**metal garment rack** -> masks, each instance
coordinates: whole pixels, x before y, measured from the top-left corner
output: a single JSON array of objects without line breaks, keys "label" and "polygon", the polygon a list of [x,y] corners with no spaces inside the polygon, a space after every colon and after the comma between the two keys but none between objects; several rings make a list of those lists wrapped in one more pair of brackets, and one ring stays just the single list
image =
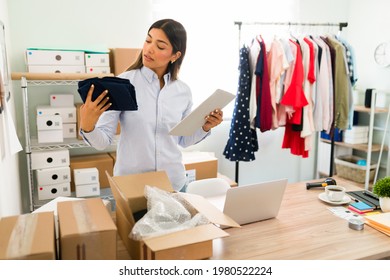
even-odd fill
[{"label": "metal garment rack", "polygon": [[[242,26],[245,25],[253,26],[254,25],[274,25],[295,26],[338,26],[339,28],[339,34],[342,30],[342,29],[348,26],[348,23],[346,22],[330,23],[332,22],[322,23],[317,23],[295,22],[260,22],[254,21],[250,22],[236,21],[233,23],[238,26],[238,32],[239,30],[238,36],[239,40],[238,41],[238,46],[240,50],[241,44],[241,34]],[[239,182],[239,161],[235,161],[235,180],[238,184]],[[334,166],[333,165],[334,147],[334,138],[332,135],[331,140],[331,166]],[[332,167],[331,168],[330,173],[330,177],[333,172]]]}]

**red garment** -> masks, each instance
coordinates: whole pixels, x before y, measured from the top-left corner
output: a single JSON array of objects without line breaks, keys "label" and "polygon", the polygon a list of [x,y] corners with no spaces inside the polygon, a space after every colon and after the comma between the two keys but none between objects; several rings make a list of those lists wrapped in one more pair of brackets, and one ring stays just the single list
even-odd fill
[{"label": "red garment", "polygon": [[308,157],[308,151],[305,150],[305,138],[300,138],[301,131],[296,131],[292,129],[293,124],[301,124],[302,118],[302,110],[304,106],[308,105],[308,102],[305,96],[303,89],[304,73],[301,50],[298,44],[290,40],[297,48],[296,56],[296,60],[294,71],[292,75],[291,83],[280,103],[287,106],[292,106],[295,111],[292,116],[293,117],[287,119],[283,141],[282,148],[288,148],[292,154],[301,156],[305,158]]},{"label": "red garment", "polygon": [[316,81],[315,72],[315,53],[314,46],[312,41],[306,38],[304,38],[304,41],[308,44],[310,51],[309,69],[307,78],[310,83],[312,84]]},{"label": "red garment", "polygon": [[273,111],[271,99],[270,80],[268,67],[266,46],[261,36],[260,35],[261,41],[259,41],[261,48],[263,56],[262,63],[263,61],[262,70],[262,77],[257,76],[257,83],[256,88],[260,91],[256,95],[259,99],[257,104],[260,105],[259,111],[259,128],[261,132],[268,131],[272,129],[272,115]]}]

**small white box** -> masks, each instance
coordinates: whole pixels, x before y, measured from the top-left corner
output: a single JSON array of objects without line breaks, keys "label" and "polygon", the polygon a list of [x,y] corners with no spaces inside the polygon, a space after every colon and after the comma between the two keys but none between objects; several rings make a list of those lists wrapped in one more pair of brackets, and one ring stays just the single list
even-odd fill
[{"label": "small white box", "polygon": [[85,66],[110,66],[109,55],[108,53],[85,53]]},{"label": "small white box", "polygon": [[37,129],[40,130],[62,130],[62,122],[63,124],[62,117],[59,115],[37,115]]},{"label": "small white box", "polygon": [[351,144],[363,144],[368,143],[368,137],[344,137],[343,140],[343,142]]},{"label": "small white box", "polygon": [[71,191],[70,184],[69,182],[65,183],[57,184],[42,186],[38,186],[38,199],[40,200],[44,200],[51,199],[62,196],[69,196],[71,195]]},{"label": "small white box", "polygon": [[74,177],[74,181],[75,185],[94,184],[99,183],[99,170],[95,167],[91,168],[82,168],[74,169],[73,171]]},{"label": "small white box", "polygon": [[53,168],[37,169],[36,172],[38,185],[43,186],[63,183],[72,181],[71,180],[70,167],[68,166],[66,167],[57,167]]},{"label": "small white box", "polygon": [[48,168],[61,167],[69,166],[70,164],[70,157],[69,150],[67,149],[58,149],[60,150],[44,151],[35,151],[31,152],[31,168],[32,170]]},{"label": "small white box", "polygon": [[63,128],[56,130],[39,130],[37,131],[38,135],[38,143],[61,143],[64,141],[63,134]]},{"label": "small white box", "polygon": [[26,50],[26,64],[31,65],[68,65],[75,66],[73,65],[85,66],[85,60],[84,56],[85,52],[81,51],[54,50]]},{"label": "small white box", "polygon": [[86,66],[85,69],[85,73],[89,73],[104,74],[109,74],[111,71],[110,67],[106,67],[90,66]]},{"label": "small white box", "polygon": [[84,197],[99,196],[100,194],[100,187],[99,183],[95,184],[91,184],[79,185],[75,185],[76,198],[77,197]]},{"label": "small white box", "polygon": [[63,138],[75,138],[77,137],[76,124],[77,123],[66,123],[64,124],[63,125]]},{"label": "small white box", "polygon": [[62,123],[76,123],[77,121],[77,112],[76,107],[74,104],[68,107],[55,107],[48,105],[39,105],[36,107],[37,111],[37,116],[54,115],[58,115],[62,117]]},{"label": "small white box", "polygon": [[76,65],[75,66],[61,65],[28,65],[26,70],[30,73],[85,73],[85,67]]},{"label": "small white box", "polygon": [[69,93],[71,94],[51,94],[50,97],[50,106],[53,107],[68,107],[70,108],[75,106],[73,93]]}]

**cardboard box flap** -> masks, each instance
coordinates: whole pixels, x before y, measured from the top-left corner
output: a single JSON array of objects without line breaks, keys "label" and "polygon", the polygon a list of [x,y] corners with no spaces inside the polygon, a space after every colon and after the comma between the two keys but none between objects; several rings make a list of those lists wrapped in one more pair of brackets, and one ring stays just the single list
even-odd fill
[{"label": "cardboard box flap", "polygon": [[198,226],[193,228],[167,234],[160,236],[148,238],[144,239],[143,241],[151,250],[155,252],[163,250],[196,243],[215,239],[224,237],[229,236],[229,234],[212,224]]},{"label": "cardboard box flap", "polygon": [[171,183],[165,171],[157,171],[155,172],[149,172],[137,174],[132,174],[123,176],[119,176],[111,177],[112,181],[110,184],[114,182],[114,184],[127,202],[129,207],[132,213],[147,209],[147,202],[144,191],[146,185],[157,187],[163,190],[170,192],[174,191],[172,187]]},{"label": "cardboard box flap", "polygon": [[231,218],[222,212],[212,204],[208,200],[202,196],[194,194],[184,193],[179,194],[199,212],[206,216],[209,221],[215,224],[230,227],[242,227]]}]

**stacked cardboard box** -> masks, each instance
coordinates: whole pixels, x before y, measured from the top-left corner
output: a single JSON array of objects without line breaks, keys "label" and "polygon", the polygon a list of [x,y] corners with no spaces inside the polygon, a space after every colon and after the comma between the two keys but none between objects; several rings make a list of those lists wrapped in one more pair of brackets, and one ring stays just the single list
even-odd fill
[{"label": "stacked cardboard box", "polygon": [[59,150],[45,151],[33,151],[31,154],[31,169],[35,170],[37,181],[37,187],[38,199],[41,200],[52,199],[61,196],[71,196],[70,182],[71,178],[70,173],[70,161],[69,150],[65,149],[57,149]]}]

